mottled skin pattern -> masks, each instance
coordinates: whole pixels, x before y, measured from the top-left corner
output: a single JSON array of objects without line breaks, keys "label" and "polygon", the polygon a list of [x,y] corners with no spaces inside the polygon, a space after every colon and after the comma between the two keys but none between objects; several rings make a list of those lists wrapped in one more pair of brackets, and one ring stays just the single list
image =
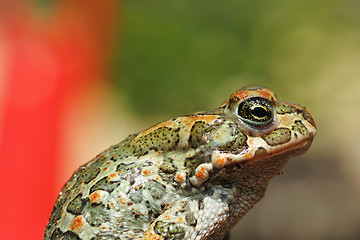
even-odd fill
[{"label": "mottled skin pattern", "polygon": [[163,239],[167,240],[184,239],[222,239],[229,230],[244,215],[263,197],[268,182],[281,171],[289,157],[303,153],[309,148],[316,133],[316,126],[310,114],[301,106],[277,101],[274,94],[269,89],[258,87],[247,87],[233,94],[221,107],[211,111],[175,118],[158,124],[140,133],[131,135],[119,144],[112,146],[78,169],[63,188],[56,202],[45,232],[44,239],[92,239]]}]

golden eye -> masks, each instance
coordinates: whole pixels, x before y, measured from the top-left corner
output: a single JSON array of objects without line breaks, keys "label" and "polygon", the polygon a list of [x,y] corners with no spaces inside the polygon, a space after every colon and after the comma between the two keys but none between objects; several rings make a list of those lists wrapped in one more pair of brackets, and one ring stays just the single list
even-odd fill
[{"label": "golden eye", "polygon": [[268,126],[273,120],[274,116],[273,115],[273,109],[271,103],[267,100],[263,98],[258,97],[255,97],[247,99],[240,104],[238,108],[238,114],[243,121],[253,126],[262,127]]}]

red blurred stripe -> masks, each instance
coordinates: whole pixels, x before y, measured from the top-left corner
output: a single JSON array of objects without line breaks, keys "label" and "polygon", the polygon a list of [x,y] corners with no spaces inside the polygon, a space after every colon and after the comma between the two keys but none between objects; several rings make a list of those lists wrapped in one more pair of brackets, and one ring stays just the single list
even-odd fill
[{"label": "red blurred stripe", "polygon": [[1,212],[0,223],[1,239],[41,239],[49,216],[57,194],[60,189],[58,185],[54,188],[57,171],[56,166],[60,163],[61,143],[61,127],[65,106],[71,102],[71,95],[83,90],[88,85],[97,84],[103,73],[106,54],[114,24],[115,6],[115,1],[107,1],[101,4],[89,1],[64,1],[62,7],[48,23],[35,22],[31,14],[23,16],[12,16],[3,23],[4,30],[4,41],[8,49],[6,58],[8,67],[5,77],[3,102],[0,110],[2,118],[0,129],[0,156],[1,162],[0,187],[2,194],[0,202]]}]

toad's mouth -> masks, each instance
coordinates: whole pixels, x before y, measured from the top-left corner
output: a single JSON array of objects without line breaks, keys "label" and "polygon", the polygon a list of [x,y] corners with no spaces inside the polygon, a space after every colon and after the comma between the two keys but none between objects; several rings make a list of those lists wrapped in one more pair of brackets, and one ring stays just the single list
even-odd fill
[{"label": "toad's mouth", "polygon": [[212,157],[212,163],[215,168],[221,168],[227,165],[235,164],[246,165],[251,164],[257,162],[263,161],[270,158],[288,158],[299,155],[307,151],[310,147],[312,143],[313,139],[313,134],[310,132],[309,136],[301,140],[295,142],[291,142],[275,147],[263,148],[265,147],[253,147],[255,146],[259,146],[259,142],[253,142],[254,146],[248,146],[251,150],[234,155],[230,153],[226,153],[218,151],[213,152]]},{"label": "toad's mouth", "polygon": [[288,155],[288,157],[291,157],[302,154],[308,150],[312,144],[313,138],[308,138],[310,139],[305,139],[302,141],[298,143],[292,145],[285,149],[273,152],[270,152],[269,155],[270,157],[275,156],[284,155]]},{"label": "toad's mouth", "polygon": [[309,149],[311,145],[313,140],[313,136],[310,136],[310,137],[294,143],[290,143],[280,148],[270,149],[265,151],[261,154],[257,154],[255,153],[253,157],[248,159],[243,159],[238,162],[240,163],[246,161],[247,163],[251,163],[261,161],[267,159],[267,158],[282,157],[288,158],[303,154],[304,153]]}]

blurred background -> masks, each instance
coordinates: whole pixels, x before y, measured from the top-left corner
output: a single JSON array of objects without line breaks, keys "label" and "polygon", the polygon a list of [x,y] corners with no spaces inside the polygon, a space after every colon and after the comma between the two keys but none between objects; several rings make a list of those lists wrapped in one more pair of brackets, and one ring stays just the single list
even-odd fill
[{"label": "blurred background", "polygon": [[274,0],[240,1],[236,0],[192,1],[139,0],[135,1],[35,0],[0,0],[0,159],[1,163],[0,186],[0,225],[1,239],[41,239],[57,195],[74,170],[111,145],[118,143],[128,135],[143,130],[160,121],[181,115],[217,107],[234,91],[248,84],[266,85],[277,93],[279,99],[306,105],[318,124],[318,134],[311,149],[304,155],[291,160],[284,170],[284,174],[276,177],[269,186],[265,198],[232,230],[232,239],[314,239],[351,240],[360,239],[360,16],[360,0],[304,0],[300,1]]}]

